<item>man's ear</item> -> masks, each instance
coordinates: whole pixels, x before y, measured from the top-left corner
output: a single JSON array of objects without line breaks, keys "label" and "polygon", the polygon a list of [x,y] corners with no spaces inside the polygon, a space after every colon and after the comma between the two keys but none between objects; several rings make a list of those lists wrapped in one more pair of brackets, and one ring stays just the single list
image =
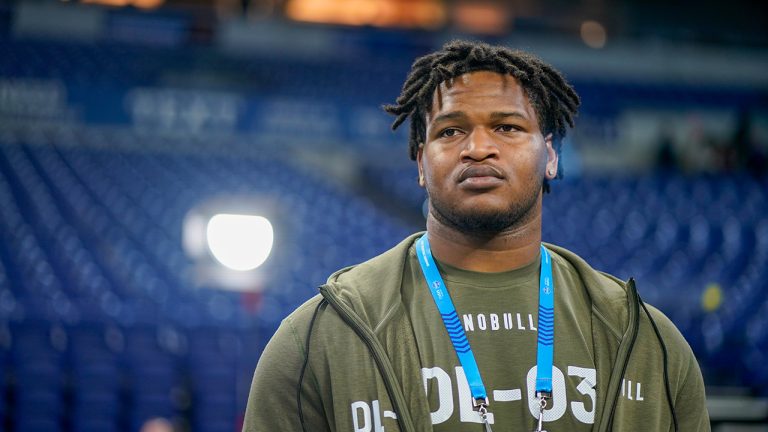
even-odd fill
[{"label": "man's ear", "polygon": [[424,173],[422,165],[424,144],[420,143],[418,147],[417,154],[417,164],[419,177],[418,180],[420,186],[425,187]]},{"label": "man's ear", "polygon": [[554,148],[553,140],[553,136],[551,133],[544,137],[547,155],[547,161],[545,174],[546,178],[550,180],[554,180],[557,176],[558,170],[559,158],[557,152]]}]

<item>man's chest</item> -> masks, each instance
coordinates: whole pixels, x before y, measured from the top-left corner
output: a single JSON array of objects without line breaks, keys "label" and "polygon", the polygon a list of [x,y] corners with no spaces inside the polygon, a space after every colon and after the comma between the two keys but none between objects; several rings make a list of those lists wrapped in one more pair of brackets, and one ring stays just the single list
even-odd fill
[{"label": "man's chest", "polygon": [[[510,430],[533,429],[539,414],[539,403],[536,397],[538,314],[536,301],[465,302],[460,298],[457,307],[459,321],[475,357],[489,400],[489,422],[495,430]],[[549,431],[569,431],[590,430],[595,418],[597,374],[594,364],[590,331],[579,322],[580,311],[572,310],[555,317],[555,341],[552,383],[553,396],[543,416]],[[420,323],[414,330],[421,366],[421,375],[429,406],[432,423],[436,431],[466,430],[474,424],[480,431],[481,417],[472,409],[472,399],[467,378],[452,344],[445,325],[439,317],[431,319],[433,305],[424,303]]]}]

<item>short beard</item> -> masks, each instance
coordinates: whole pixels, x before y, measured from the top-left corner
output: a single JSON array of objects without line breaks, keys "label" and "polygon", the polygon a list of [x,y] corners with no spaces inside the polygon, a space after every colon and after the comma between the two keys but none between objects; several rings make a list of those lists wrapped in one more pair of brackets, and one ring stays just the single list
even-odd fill
[{"label": "short beard", "polygon": [[542,192],[541,188],[533,188],[519,201],[512,202],[506,211],[489,211],[483,213],[473,209],[463,210],[458,206],[442,201],[434,194],[428,192],[430,212],[439,222],[452,228],[464,234],[487,237],[495,235],[504,231],[511,230],[528,222],[533,217],[536,204]]}]

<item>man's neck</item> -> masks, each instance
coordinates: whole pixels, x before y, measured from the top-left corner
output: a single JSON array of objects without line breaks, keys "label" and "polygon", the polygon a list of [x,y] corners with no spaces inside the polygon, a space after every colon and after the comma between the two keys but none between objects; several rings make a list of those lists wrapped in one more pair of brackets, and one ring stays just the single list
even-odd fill
[{"label": "man's neck", "polygon": [[461,232],[441,222],[429,215],[427,219],[427,229],[433,256],[438,260],[452,266],[467,270],[481,272],[499,272],[513,270],[531,263],[539,257],[541,238],[541,217],[535,217],[523,224],[494,234],[470,234]]}]

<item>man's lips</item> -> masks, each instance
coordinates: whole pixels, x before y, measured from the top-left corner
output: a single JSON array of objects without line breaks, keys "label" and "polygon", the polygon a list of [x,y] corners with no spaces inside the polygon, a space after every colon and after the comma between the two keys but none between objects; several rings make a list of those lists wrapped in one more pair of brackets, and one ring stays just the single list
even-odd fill
[{"label": "man's lips", "polygon": [[469,182],[474,183],[482,181],[485,182],[495,182],[504,178],[503,174],[493,166],[487,165],[470,165],[461,172],[458,178],[459,183]]}]

